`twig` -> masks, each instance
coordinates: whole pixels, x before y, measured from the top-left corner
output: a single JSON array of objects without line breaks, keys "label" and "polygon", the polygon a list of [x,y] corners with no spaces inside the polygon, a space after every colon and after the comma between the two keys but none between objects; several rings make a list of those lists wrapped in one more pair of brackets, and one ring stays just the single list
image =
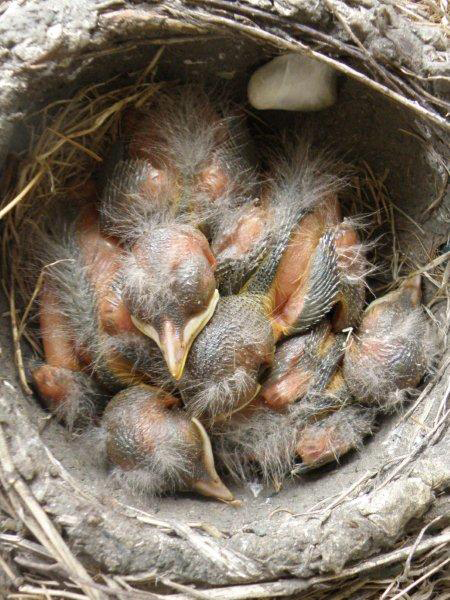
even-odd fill
[{"label": "twig", "polygon": [[427,572],[418,579],[413,582],[406,588],[399,593],[394,596],[391,600],[398,600],[408,594],[409,591],[436,572],[440,570],[447,564],[450,562],[450,558],[447,558],[439,564],[432,569]]},{"label": "twig", "polygon": [[415,553],[416,549],[420,543],[425,533],[429,527],[441,519],[443,515],[439,515],[431,521],[425,525],[419,533],[414,544],[413,545],[410,553],[406,561],[403,573],[403,577],[406,578],[408,577],[410,569],[412,559]]},{"label": "twig", "polygon": [[[259,600],[280,597],[293,596],[317,586],[327,583],[340,581],[351,577],[360,576],[364,573],[404,560],[410,555],[413,546],[408,546],[380,556],[370,559],[350,568],[344,569],[337,575],[316,577],[308,579],[287,579],[274,582],[266,582],[257,584],[241,585],[218,588],[212,588],[205,590],[210,600],[248,600],[255,599]],[[450,530],[423,542],[415,548],[415,555],[421,554],[437,546],[450,543]],[[191,600],[191,597],[181,594],[167,595],[165,600]]]},{"label": "twig", "polygon": [[71,144],[78,149],[79,149],[98,162],[103,162],[103,159],[97,154],[88,148],[84,147],[83,145],[76,141],[70,138],[50,127],[47,129],[62,139],[67,142]]},{"label": "twig", "polygon": [[24,391],[28,395],[32,395],[32,391],[27,382],[25,372],[22,353],[20,345],[20,335],[18,329],[15,302],[15,291],[14,284],[11,277],[11,285],[9,293],[10,315],[11,325],[15,360],[21,385]]},{"label": "twig", "polygon": [[425,215],[427,215],[438,207],[445,195],[448,183],[449,178],[449,174],[446,170],[444,177],[441,188],[434,201],[430,203],[430,205],[426,208],[425,213]]},{"label": "twig", "polygon": [[162,521],[143,511],[128,505],[119,502],[117,503],[134,513],[137,520],[168,529],[172,530],[185,540],[202,556],[213,563],[215,567],[225,572],[233,571],[235,574],[245,578],[251,576],[256,576],[260,571],[259,567],[256,561],[250,557],[227,549],[218,545],[208,536],[204,536],[192,530],[188,525],[175,521]]},{"label": "twig", "polygon": [[[39,594],[41,597],[45,595],[49,597],[64,598],[75,600],[88,600],[91,596],[84,595],[60,589],[56,590],[39,588],[28,585],[24,585],[19,588],[19,592],[27,593],[32,594]],[[17,594],[12,594],[8,597],[12,599],[14,598],[19,599],[25,596]]]},{"label": "twig", "polygon": [[343,17],[335,4],[330,0],[324,0],[328,8],[334,15],[345,30],[352,40],[362,51],[371,65],[379,75],[396,87],[396,92],[401,92],[396,84],[375,60],[359,39],[353,32],[351,28]]},{"label": "twig", "polygon": [[426,435],[412,452],[402,460],[398,466],[392,472],[376,489],[375,492],[381,489],[396,477],[403,469],[408,463],[412,461],[415,456],[421,452],[421,451],[428,443],[433,437],[442,425],[444,425],[447,420],[447,418],[450,413],[450,408],[434,426],[432,430]]},{"label": "twig", "polygon": [[[10,456],[2,424],[0,424],[0,465],[3,471],[6,482],[15,493],[18,501],[22,506],[21,514],[24,515],[24,511],[29,513],[34,521],[33,532],[43,545],[52,549],[56,560],[62,563],[76,583],[78,579],[89,583],[79,583],[80,587],[90,600],[102,600],[103,595],[89,585],[92,580],[82,564],[76,559],[48,516],[39,504],[15,468]],[[30,523],[22,516],[23,523],[30,528]]]},{"label": "twig", "polygon": [[417,270],[413,272],[410,276],[411,276],[423,273],[438,266],[443,263],[444,263],[450,259],[450,251],[449,251],[437,257],[424,266]]},{"label": "twig", "polygon": [[0,211],[0,220],[21,201],[39,182],[43,176],[46,170],[41,169],[29,182],[16,197],[12,200],[4,207]]},{"label": "twig", "polygon": [[432,381],[429,382],[415,402],[403,416],[402,415],[401,422],[406,421],[409,417],[428,394],[434,386],[438,383],[442,376],[450,365],[450,356],[444,363],[440,368],[437,374]]},{"label": "twig", "polygon": [[166,578],[162,578],[161,582],[168,587],[172,588],[178,591],[184,592],[189,596],[187,597],[193,598],[199,600],[210,600],[209,591],[202,592],[191,587],[174,582]]},{"label": "twig", "polygon": [[8,564],[3,558],[0,554],[0,568],[3,569],[3,570],[6,575],[16,587],[22,582],[22,578],[14,573],[10,566]]}]

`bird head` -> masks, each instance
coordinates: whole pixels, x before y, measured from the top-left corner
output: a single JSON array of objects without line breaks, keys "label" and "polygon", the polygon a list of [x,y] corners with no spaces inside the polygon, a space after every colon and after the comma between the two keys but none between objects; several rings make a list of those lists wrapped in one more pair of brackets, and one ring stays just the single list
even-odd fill
[{"label": "bird head", "polygon": [[195,338],[205,326],[213,314],[219,297],[214,277],[215,261],[207,241],[203,234],[191,226],[172,224],[154,229],[147,235],[141,237],[133,246],[123,274],[124,284],[124,296],[134,326],[157,343],[164,357],[171,375],[177,380],[181,378],[189,350]]},{"label": "bird head", "polygon": [[107,455],[111,463],[120,469],[121,478],[149,493],[159,493],[178,490],[191,490],[225,502],[236,503],[234,497],[221,480],[215,468],[211,444],[207,433],[199,421],[188,418],[184,411],[179,409],[177,399],[161,389],[147,385],[131,386],[115,395],[106,408],[102,422],[102,426],[107,433],[106,444]]},{"label": "bird head", "polygon": [[404,280],[398,288],[375,300],[366,308],[361,325],[361,329],[365,331],[371,331],[376,328],[384,327],[386,330],[391,331],[391,327],[400,319],[405,317],[409,311],[420,306],[421,298],[421,275],[416,275]]}]

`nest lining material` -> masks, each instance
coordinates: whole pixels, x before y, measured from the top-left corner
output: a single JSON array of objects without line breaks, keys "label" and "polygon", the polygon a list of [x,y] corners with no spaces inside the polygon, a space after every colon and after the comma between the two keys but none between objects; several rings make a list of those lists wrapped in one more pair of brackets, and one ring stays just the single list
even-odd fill
[{"label": "nest lining material", "polygon": [[[178,584],[169,577],[161,576],[161,571],[92,576],[92,567],[88,572],[61,535],[60,524],[52,519],[39,503],[18,456],[11,457],[4,426],[0,425],[0,478],[3,488],[0,495],[0,509],[6,517],[0,543],[7,551],[16,550],[20,559],[14,563],[0,557],[0,564],[8,583],[21,588],[19,598],[71,597],[78,598],[157,598],[163,596],[145,590],[157,580],[177,592],[164,598],[261,598],[301,594],[309,598],[338,597],[379,598],[384,592],[386,599],[417,593],[417,598],[444,591],[447,579],[441,573],[446,566],[445,547],[450,541],[449,530],[439,531],[439,521],[416,526],[405,546],[366,561],[363,547],[347,556],[343,547],[340,574],[314,577],[297,569],[297,575],[308,579],[285,579],[272,583],[252,584],[248,582],[276,579],[286,573],[271,573],[260,566],[254,545],[247,554],[224,545],[220,524],[192,523],[160,519],[132,507],[118,507],[128,518],[155,528],[158,533],[175,535],[181,549],[185,545],[220,572],[227,572],[224,581],[249,584],[202,590]],[[44,210],[49,202],[64,201],[73,194],[78,196],[107,146],[117,134],[121,114],[125,108],[144,105],[162,84],[147,83],[146,79],[160,55],[162,48],[144,73],[138,75],[136,85],[117,89],[96,85],[82,90],[71,100],[51,104],[38,114],[41,124],[31,138],[29,151],[17,161],[9,163],[4,180],[5,201],[0,213],[5,219],[3,238],[3,285],[8,297],[15,359],[24,393],[31,393],[26,383],[21,349],[24,339],[37,351],[39,346],[27,324],[40,282],[31,295],[17,276],[14,266],[19,228],[31,226],[38,206]],[[433,457],[431,446],[441,438],[448,413],[445,377],[450,361],[444,360],[415,402],[402,417],[400,432],[410,440],[408,450],[401,457],[369,471],[353,485],[309,510],[307,515],[297,515],[293,535],[316,520],[330,519],[338,527],[329,529],[335,537],[345,519],[348,500],[354,500],[353,512],[379,510],[381,523],[386,526],[386,515],[410,496],[414,501],[377,541],[379,550],[389,546],[412,517],[419,517],[431,503],[433,489],[442,489],[447,482],[438,459]],[[352,199],[355,212],[374,211],[368,233],[371,237],[388,226],[390,241],[376,261],[388,265],[391,278],[395,281],[411,271],[423,273],[433,284],[433,292],[428,299],[429,314],[447,300],[447,320],[450,314],[445,263],[449,255],[438,255],[436,246],[426,261],[415,262],[399,243],[397,237],[398,217],[411,218],[390,199],[382,177],[377,177],[366,163],[355,177]],[[38,455],[50,462],[65,482],[61,489],[86,499],[85,487],[76,482],[46,447],[39,447]],[[392,574],[373,576],[372,570],[400,562],[405,563]],[[416,459],[427,447],[431,462],[414,463]],[[419,238],[424,234],[421,224],[414,221],[413,228]],[[209,577],[192,573],[192,580],[207,582]],[[440,327],[446,340],[448,322],[440,321]],[[16,523],[21,523],[35,541],[24,535]],[[342,569],[349,560],[360,560],[355,566]],[[377,294],[387,288],[381,279]],[[89,498],[89,502],[98,505],[98,499]],[[316,535],[325,533],[318,526]],[[24,439],[31,430],[23,430]]]}]

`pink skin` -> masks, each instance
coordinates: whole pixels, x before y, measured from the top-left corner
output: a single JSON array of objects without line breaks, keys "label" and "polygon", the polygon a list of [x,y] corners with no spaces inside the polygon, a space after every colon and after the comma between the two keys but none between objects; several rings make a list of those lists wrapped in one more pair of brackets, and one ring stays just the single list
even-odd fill
[{"label": "pink skin", "polygon": [[[189,349],[193,340],[206,323],[201,321],[208,313],[216,296],[216,285],[214,273],[216,262],[205,236],[197,229],[188,225],[174,225],[154,229],[151,236],[141,237],[131,250],[136,264],[132,267],[141,278],[142,286],[138,295],[132,285],[125,283],[124,296],[135,323],[145,333],[157,342],[163,354],[170,372],[175,379],[179,379],[182,374]],[[130,270],[130,282],[134,274]]]},{"label": "pink skin", "polygon": [[276,381],[265,385],[262,390],[260,395],[266,405],[275,410],[281,410],[306,393],[308,389],[312,374],[298,370],[294,370],[287,373],[282,377]]},{"label": "pink skin", "polygon": [[100,233],[97,214],[92,210],[88,210],[82,218],[78,233],[80,244],[87,267],[88,276],[90,277],[98,298],[98,307],[101,326],[106,332],[112,335],[122,332],[137,332],[131,320],[130,314],[123,301],[118,298],[117,294],[112,287],[112,283],[116,274],[122,265],[123,253],[115,239]]},{"label": "pink skin", "polygon": [[[76,352],[69,333],[71,329],[59,306],[55,292],[45,282],[40,295],[40,325],[46,363],[33,371],[33,378],[41,395],[47,402],[52,411],[56,411],[58,406],[69,398],[75,380],[70,373],[81,372],[91,361],[91,357],[81,349]],[[79,240],[86,263],[88,275],[91,279],[99,299],[98,305],[100,326],[104,331],[112,335],[122,332],[137,331],[132,324],[129,313],[122,302],[119,302],[111,286],[112,280],[120,266],[122,253],[114,240],[99,233],[96,214],[92,209],[83,214],[79,230]]]},{"label": "pink skin", "polygon": [[300,435],[297,445],[297,453],[305,465],[310,466],[319,466],[331,462],[351,450],[353,446],[339,436],[339,429],[335,426],[331,426],[327,428],[318,428],[313,425],[305,428]]},{"label": "pink skin", "polygon": [[315,211],[303,218],[293,236],[290,244],[284,254],[279,266],[274,287],[274,307],[272,319],[275,335],[277,339],[289,331],[290,326],[296,321],[301,312],[304,302],[304,295],[307,287],[309,272],[311,264],[311,258],[318,243],[327,228],[337,225],[341,219],[340,209],[337,197],[333,195],[317,207]]},{"label": "pink skin", "polygon": [[238,258],[243,257],[251,251],[252,247],[262,239],[267,223],[268,216],[266,210],[260,206],[250,206],[248,210],[240,217],[232,230],[227,232],[216,240],[213,245],[213,250],[219,261],[228,258]]},{"label": "pink skin", "polygon": [[45,283],[40,295],[41,302],[40,311],[40,324],[46,364],[32,370],[33,380],[40,394],[52,412],[58,412],[58,408],[68,400],[74,384],[74,373],[82,371],[82,363],[75,353],[74,348],[69,336],[65,332],[69,331],[66,321],[63,317],[53,292],[49,288]]}]

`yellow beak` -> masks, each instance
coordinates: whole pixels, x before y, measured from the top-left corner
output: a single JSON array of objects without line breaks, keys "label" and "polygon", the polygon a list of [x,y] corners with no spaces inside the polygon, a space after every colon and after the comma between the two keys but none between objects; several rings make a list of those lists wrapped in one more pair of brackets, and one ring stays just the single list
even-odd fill
[{"label": "yellow beak", "polygon": [[179,380],[182,376],[189,351],[195,339],[205,326],[213,315],[219,299],[219,291],[215,290],[207,307],[203,312],[189,320],[180,332],[170,320],[166,320],[163,324],[161,334],[158,333],[154,327],[131,315],[132,321],[136,328],[155,341],[158,345],[163,355],[170,373],[175,380]]},{"label": "yellow beak", "polygon": [[234,496],[221,480],[215,468],[213,453],[210,440],[208,435],[202,424],[196,418],[192,418],[191,421],[196,428],[199,434],[201,440],[203,452],[203,464],[205,477],[191,482],[192,489],[205,496],[210,497],[229,503],[236,503]]}]

